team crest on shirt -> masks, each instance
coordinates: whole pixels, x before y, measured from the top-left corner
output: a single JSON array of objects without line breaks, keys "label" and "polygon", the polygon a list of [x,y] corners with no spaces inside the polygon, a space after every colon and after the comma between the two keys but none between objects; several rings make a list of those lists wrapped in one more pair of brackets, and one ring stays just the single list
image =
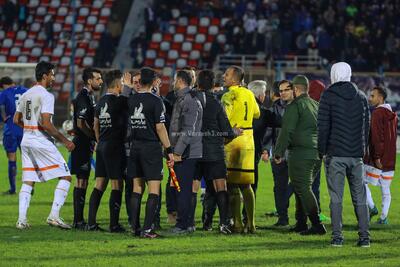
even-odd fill
[{"label": "team crest on shirt", "polygon": [[135,107],[133,115],[130,117],[132,130],[133,129],[147,129],[145,117],[143,113],[143,105],[144,104],[140,103],[139,107]]},{"label": "team crest on shirt", "polygon": [[112,123],[110,114],[106,111],[108,111],[108,105],[109,104],[105,103],[104,107],[101,108],[100,111],[99,119],[101,127],[109,128],[112,127]]}]

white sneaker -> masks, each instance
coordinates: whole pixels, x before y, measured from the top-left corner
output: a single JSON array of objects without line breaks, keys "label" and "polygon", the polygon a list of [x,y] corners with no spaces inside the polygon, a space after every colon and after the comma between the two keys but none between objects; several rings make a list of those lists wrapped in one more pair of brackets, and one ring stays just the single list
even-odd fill
[{"label": "white sneaker", "polygon": [[28,229],[32,226],[25,220],[26,221],[22,221],[18,220],[16,223],[16,228],[21,230]]},{"label": "white sneaker", "polygon": [[71,229],[71,226],[65,223],[63,219],[61,217],[57,218],[48,217],[47,220],[47,224],[49,224],[51,226],[60,227],[58,228],[65,229]]}]

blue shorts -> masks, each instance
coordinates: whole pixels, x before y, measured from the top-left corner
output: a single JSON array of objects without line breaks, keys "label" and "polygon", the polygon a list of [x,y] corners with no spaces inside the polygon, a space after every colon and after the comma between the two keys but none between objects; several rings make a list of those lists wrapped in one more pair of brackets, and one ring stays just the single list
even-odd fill
[{"label": "blue shorts", "polygon": [[6,135],[4,135],[3,138],[3,144],[4,148],[7,153],[15,153],[20,146],[22,140],[22,136]]}]

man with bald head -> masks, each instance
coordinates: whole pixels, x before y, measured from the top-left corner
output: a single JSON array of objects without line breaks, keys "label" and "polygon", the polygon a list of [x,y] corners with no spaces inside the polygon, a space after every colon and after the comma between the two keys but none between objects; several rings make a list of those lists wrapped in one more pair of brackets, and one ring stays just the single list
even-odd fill
[{"label": "man with bald head", "polygon": [[333,65],[331,71],[331,81],[332,85],[324,92],[321,98],[318,115],[318,145],[319,153],[325,156],[326,162],[328,188],[330,196],[330,202],[332,229],[332,238],[331,245],[341,247],[344,241],[342,233],[342,209],[344,185],[346,175],[348,180],[352,199],[358,222],[359,234],[359,240],[357,245],[361,247],[370,247],[369,228],[369,215],[366,198],[366,191],[363,181],[363,158],[368,145],[369,121],[370,116],[367,98],[363,92],[359,90],[355,84],[350,82],[351,76],[351,68],[346,62],[340,62]]},{"label": "man with bald head", "polygon": [[[260,117],[260,111],[253,93],[242,85],[244,77],[244,70],[237,66],[231,66],[226,71],[224,75],[224,85],[229,89],[221,98],[231,126],[243,129],[243,134],[225,145],[227,171],[228,171],[227,179],[231,210],[234,222],[233,228],[233,232],[239,233],[244,231],[250,233],[255,233],[255,198],[253,190],[251,186],[255,182],[254,171],[254,156],[255,154],[252,121]],[[241,220],[241,203],[240,192],[242,193],[244,205],[247,215],[247,225],[244,227]]]}]

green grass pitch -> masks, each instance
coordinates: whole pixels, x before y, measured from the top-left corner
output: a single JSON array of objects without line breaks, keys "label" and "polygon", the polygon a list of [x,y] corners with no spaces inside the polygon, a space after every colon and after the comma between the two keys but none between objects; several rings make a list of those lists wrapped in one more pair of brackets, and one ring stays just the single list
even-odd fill
[{"label": "green grass pitch", "polygon": [[[45,221],[50,210],[56,181],[52,181],[45,184],[37,184],[28,213],[28,218],[33,227],[29,230],[21,231],[15,228],[18,212],[18,195],[10,196],[0,195],[0,266],[195,266],[250,266],[254,265],[275,266],[400,266],[400,227],[399,182],[397,174],[392,186],[392,205],[389,216],[390,226],[380,226],[375,224],[375,217],[371,226],[371,248],[358,248],[356,244],[357,238],[356,221],[347,186],[345,190],[344,215],[343,213],[345,244],[342,248],[334,248],[329,245],[331,235],[304,237],[271,228],[277,218],[266,218],[263,213],[273,210],[274,206],[272,190],[272,179],[270,165],[260,163],[260,180],[256,208],[256,223],[259,228],[257,234],[224,236],[220,235],[215,231],[207,233],[200,231],[188,236],[171,237],[167,236],[170,226],[166,224],[165,200],[163,204],[161,216],[164,238],[156,240],[145,240],[134,238],[128,234],[93,233],[59,230],[46,225]],[[6,153],[1,152],[0,157],[0,190],[5,192],[8,188]],[[99,210],[98,219],[100,224],[107,227],[108,223],[108,190],[104,196]],[[329,216],[329,198],[326,186],[325,175],[321,180],[321,200],[323,213]],[[72,186],[67,201],[62,210],[62,216],[68,222],[72,222]],[[379,208],[380,204],[380,195],[379,188],[372,187],[372,192]],[[127,218],[124,205],[121,210],[121,223],[127,227]],[[294,198],[291,198],[290,223],[294,224]],[[197,227],[201,227],[200,216],[202,208],[200,202],[197,207]],[[91,180],[86,199],[87,203],[95,181]],[[21,173],[20,170],[17,178],[18,192],[20,187]],[[84,216],[87,217],[87,205]],[[327,225],[329,232],[331,226]]]}]

